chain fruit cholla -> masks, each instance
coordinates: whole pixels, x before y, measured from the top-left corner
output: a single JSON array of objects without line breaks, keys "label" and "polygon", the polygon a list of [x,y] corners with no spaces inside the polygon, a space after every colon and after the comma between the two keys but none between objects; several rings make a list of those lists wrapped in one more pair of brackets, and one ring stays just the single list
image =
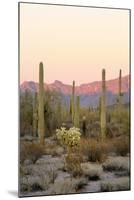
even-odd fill
[{"label": "chain fruit cholla", "polygon": [[80,135],[81,137],[80,129],[78,128],[73,127],[68,130],[65,129],[67,128],[61,127],[61,129],[57,129],[56,132],[57,139],[60,141],[61,145],[71,148],[75,147],[79,147],[80,143]]}]

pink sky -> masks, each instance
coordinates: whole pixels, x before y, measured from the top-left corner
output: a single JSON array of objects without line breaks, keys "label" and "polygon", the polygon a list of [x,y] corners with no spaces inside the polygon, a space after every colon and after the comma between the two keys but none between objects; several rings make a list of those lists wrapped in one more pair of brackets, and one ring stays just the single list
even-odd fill
[{"label": "pink sky", "polygon": [[108,9],[62,6],[43,5],[37,4],[29,4],[21,3],[20,6],[20,82],[32,80],[38,82],[38,65],[41,60],[44,64],[44,82],[51,83],[55,80],[59,80],[65,83],[71,84],[74,79],[77,85],[94,81],[101,80],[101,72],[102,68],[106,68],[106,79],[112,79],[118,77],[120,67],[123,72],[123,76],[129,74],[129,10]]}]

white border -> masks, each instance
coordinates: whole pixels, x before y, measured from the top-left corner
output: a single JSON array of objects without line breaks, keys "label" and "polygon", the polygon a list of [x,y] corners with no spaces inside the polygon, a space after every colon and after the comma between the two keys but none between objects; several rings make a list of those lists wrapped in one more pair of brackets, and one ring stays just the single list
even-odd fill
[{"label": "white border", "polygon": [[[4,0],[0,2],[0,67],[0,200],[8,200],[17,199],[18,176],[18,165],[17,161],[18,153],[18,27],[18,5],[16,0]],[[84,1],[76,0],[50,0],[46,1],[40,0],[34,0],[35,2],[64,4],[96,6],[105,7],[114,7],[129,8],[133,10],[131,11],[132,17],[132,24],[133,24],[134,20],[134,0],[104,0],[103,2],[100,0],[82,0]],[[120,199],[124,200],[129,199],[133,199],[134,185],[134,169],[133,167],[134,159],[132,155],[132,180],[131,191],[124,192],[102,193],[97,193],[91,194],[58,196],[38,197],[34,197],[36,199],[44,198],[47,199],[55,199],[59,200],[64,198],[65,200],[69,198],[72,199],[86,199],[91,198],[97,200],[103,199],[104,200]],[[134,88],[134,60],[132,55],[131,69],[132,83],[132,88]],[[133,155],[134,141],[133,133],[134,129],[134,125],[131,122],[132,129],[131,134],[131,141],[132,146],[131,151]],[[134,104],[133,106],[134,99],[134,95],[132,90],[131,100],[132,104],[131,106],[132,110],[132,122],[134,121]],[[132,42],[131,40],[132,48],[132,54],[133,56],[134,32],[134,26],[132,25]],[[33,198],[33,197],[28,197],[29,200]]]}]

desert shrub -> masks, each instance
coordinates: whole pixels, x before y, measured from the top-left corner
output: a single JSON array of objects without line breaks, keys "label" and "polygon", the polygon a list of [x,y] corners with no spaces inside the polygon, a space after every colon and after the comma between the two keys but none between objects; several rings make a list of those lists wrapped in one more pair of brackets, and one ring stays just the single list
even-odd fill
[{"label": "desert shrub", "polygon": [[33,109],[32,104],[32,96],[31,92],[26,91],[25,93],[20,95],[20,136],[24,136],[26,134],[32,134],[32,117],[33,117],[32,113]]},{"label": "desert shrub", "polygon": [[129,141],[129,137],[125,136],[120,136],[122,137],[117,137],[104,140],[104,141],[93,139],[86,139],[82,138],[80,144],[80,149],[84,156],[86,156],[88,161],[95,162],[101,162],[105,161],[105,160],[109,154],[114,153],[121,156],[125,156],[129,153],[130,149]]},{"label": "desert shrub", "polygon": [[119,128],[120,135],[125,134],[125,135],[129,135],[130,131],[130,122],[129,113],[129,109],[125,107],[123,105],[120,107],[117,106],[115,109],[114,108],[112,112],[111,110],[111,119],[114,124],[118,124]]},{"label": "desert shrub", "polygon": [[65,160],[66,161],[65,166],[65,170],[66,168],[68,172],[69,171],[74,177],[76,176],[80,176],[82,173],[80,164],[82,161],[82,157],[80,156],[75,155],[77,154],[68,154],[70,155],[66,155]]},{"label": "desert shrub", "polygon": [[50,155],[55,156],[62,155],[64,153],[64,149],[55,143],[49,143],[51,144],[47,143],[45,144],[44,153],[46,155]]},{"label": "desert shrub", "polygon": [[67,152],[67,154],[65,158],[66,166],[67,170],[71,171],[75,177],[81,173],[80,163],[81,161],[81,156],[79,152],[80,142],[80,136],[81,134],[79,129],[74,127],[69,129],[70,130],[66,130],[66,128],[62,127],[60,128],[62,129],[57,129],[56,132],[57,138],[62,146],[66,148]]},{"label": "desert shrub", "polygon": [[88,179],[84,177],[80,177],[77,179],[75,180],[79,180],[78,181],[75,188],[76,192],[78,192],[88,184]]},{"label": "desert shrub", "polygon": [[68,179],[63,181],[58,182],[58,185],[56,181],[56,184],[55,182],[51,189],[51,194],[62,194],[75,193],[76,182],[77,181]]},{"label": "desert shrub", "polygon": [[101,148],[102,152],[106,153],[104,154],[116,153],[118,155],[122,156],[126,156],[129,152],[130,151],[129,138],[128,136],[119,136],[121,137],[116,137],[108,139],[105,140],[101,142]]},{"label": "desert shrub", "polygon": [[111,157],[108,159],[106,161],[102,166],[104,170],[111,171],[127,171],[129,175],[130,166],[129,165],[129,159],[128,157],[124,157],[118,156],[120,157]]},{"label": "desert shrub", "polygon": [[33,191],[35,188],[36,192],[38,190],[48,190],[49,186],[49,185],[54,183],[57,176],[57,171],[54,165],[52,164],[31,164],[33,165],[23,166],[24,167],[20,170],[23,171],[23,174],[21,175],[20,184],[21,191]]},{"label": "desert shrub", "polygon": [[116,153],[118,155],[122,156],[126,156],[129,152],[130,151],[129,138],[128,136],[119,136],[121,137],[116,137],[108,139],[109,138],[105,139],[107,140],[101,141],[101,148],[102,152],[106,153],[104,154]]},{"label": "desert shrub", "polygon": [[127,137],[120,137],[122,138],[118,138],[114,141],[115,151],[117,155],[126,156],[130,151],[129,138]]},{"label": "desert shrub", "polygon": [[87,162],[88,163],[81,163],[82,174],[87,177],[88,177],[89,180],[96,180],[100,179],[101,174],[102,172],[102,168],[96,164],[95,166],[95,164],[91,164]]},{"label": "desert shrub", "polygon": [[39,159],[44,153],[44,147],[40,145],[37,143],[23,143],[22,145],[21,143],[20,154],[20,160],[23,164],[24,160],[29,159],[30,161],[31,159],[34,164],[38,158]]},{"label": "desert shrub", "polygon": [[50,190],[51,190],[50,193],[53,194],[67,194],[79,192],[79,189],[83,187],[87,184],[87,180],[84,178],[72,178],[70,179],[70,178],[68,179],[60,180],[58,183],[56,182],[53,184]]},{"label": "desert shrub", "polygon": [[101,191],[104,192],[116,191],[120,191],[129,190],[130,188],[130,181],[128,177],[122,177],[120,178],[116,179],[118,178],[111,180],[112,179],[101,182]]},{"label": "desert shrub", "polygon": [[41,190],[43,190],[43,187],[41,186],[41,182],[39,177],[37,176],[32,177],[34,176],[28,176],[30,175],[26,176],[22,178],[21,177],[20,184],[20,191],[23,192],[30,192],[34,190],[35,188],[36,191]]},{"label": "desert shrub", "polygon": [[88,161],[95,162],[103,162],[105,160],[105,156],[101,145],[101,142],[94,139],[81,139],[81,141],[80,148],[82,153],[86,156],[87,156],[88,160]]}]

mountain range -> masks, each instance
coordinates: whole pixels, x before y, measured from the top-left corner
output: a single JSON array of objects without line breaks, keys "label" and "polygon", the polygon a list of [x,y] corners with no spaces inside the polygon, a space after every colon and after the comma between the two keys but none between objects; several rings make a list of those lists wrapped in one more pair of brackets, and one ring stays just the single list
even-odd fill
[{"label": "mountain range", "polygon": [[[98,105],[100,94],[101,96],[101,81],[96,81],[94,82],[82,84],[78,86],[75,86],[75,94],[80,96],[80,104],[83,106],[91,106],[95,107]],[[72,86],[67,84],[65,84],[58,80],[55,80],[54,82],[50,84],[44,83],[44,88],[45,90],[54,91],[61,93],[63,97],[63,100],[67,103],[69,103],[70,96],[72,92]],[[107,90],[106,97],[107,101],[107,105],[112,105],[116,103],[118,92],[119,79],[117,78],[115,79],[114,79],[106,81],[106,86]],[[130,76],[128,75],[123,77],[122,78],[122,87],[123,99],[123,103],[129,103],[129,90]],[[31,81],[25,81],[20,85],[20,89],[21,93],[24,93],[26,90],[32,92],[32,93],[37,92],[38,92],[38,88],[39,84],[35,82]]]}]

